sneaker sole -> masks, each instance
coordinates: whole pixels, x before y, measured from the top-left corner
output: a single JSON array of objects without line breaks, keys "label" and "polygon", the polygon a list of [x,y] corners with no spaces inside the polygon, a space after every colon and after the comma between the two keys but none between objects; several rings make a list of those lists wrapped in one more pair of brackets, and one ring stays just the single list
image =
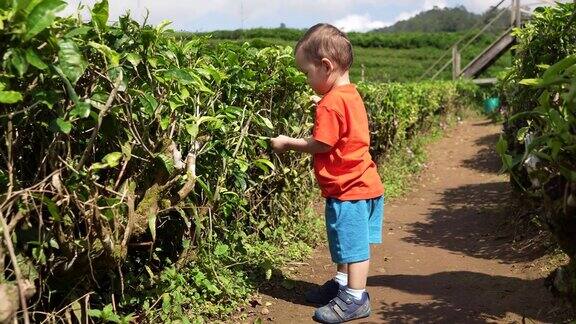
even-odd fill
[{"label": "sneaker sole", "polygon": [[[366,314],[355,318],[346,320],[338,323],[343,323],[348,322],[365,318],[369,317],[371,314],[370,312]],[[328,322],[317,319],[314,315],[312,318],[312,319],[317,322],[319,323],[328,324],[333,324],[332,322]]]}]

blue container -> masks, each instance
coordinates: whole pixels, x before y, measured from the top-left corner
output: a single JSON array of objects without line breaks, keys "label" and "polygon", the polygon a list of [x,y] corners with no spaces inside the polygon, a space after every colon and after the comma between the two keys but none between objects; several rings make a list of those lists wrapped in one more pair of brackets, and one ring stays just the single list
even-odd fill
[{"label": "blue container", "polygon": [[500,98],[498,97],[493,97],[486,99],[484,102],[484,111],[488,114],[490,114],[494,112],[498,109],[500,108],[501,104]]}]

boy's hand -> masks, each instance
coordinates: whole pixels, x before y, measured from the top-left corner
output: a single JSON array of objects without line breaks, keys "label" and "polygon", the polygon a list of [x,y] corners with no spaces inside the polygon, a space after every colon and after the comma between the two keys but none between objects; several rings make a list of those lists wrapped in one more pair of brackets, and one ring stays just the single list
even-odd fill
[{"label": "boy's hand", "polygon": [[289,137],[282,135],[279,136],[275,138],[271,138],[271,145],[273,150],[276,154],[280,154],[284,153],[289,150],[288,143]]}]

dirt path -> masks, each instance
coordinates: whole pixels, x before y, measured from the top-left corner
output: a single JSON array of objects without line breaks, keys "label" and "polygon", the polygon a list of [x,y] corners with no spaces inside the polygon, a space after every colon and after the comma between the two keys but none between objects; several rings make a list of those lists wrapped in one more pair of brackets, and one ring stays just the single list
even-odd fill
[{"label": "dirt path", "polygon": [[[534,267],[533,262],[546,253],[540,249],[517,250],[512,242],[512,235],[501,229],[502,221],[512,212],[508,206],[510,190],[506,177],[498,175],[499,159],[492,148],[500,134],[500,127],[483,120],[470,120],[449,131],[446,137],[429,147],[429,163],[415,189],[404,198],[387,202],[385,214],[384,244],[374,248],[368,286],[372,301],[372,316],[358,323],[483,323],[490,322],[513,323],[532,323],[557,321],[553,299],[543,285],[544,272]],[[303,292],[323,282],[335,273],[326,247],[318,248],[309,262],[292,270],[293,288],[289,285],[273,287],[262,292],[263,302],[271,302],[268,315],[261,315],[261,307],[256,310],[262,320],[280,323],[310,323],[314,308],[303,301]]]}]

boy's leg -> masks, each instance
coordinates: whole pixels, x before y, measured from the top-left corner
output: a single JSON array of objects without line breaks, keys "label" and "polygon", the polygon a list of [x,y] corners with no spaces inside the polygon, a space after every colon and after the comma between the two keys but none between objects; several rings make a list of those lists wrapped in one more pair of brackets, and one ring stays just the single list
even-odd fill
[{"label": "boy's leg", "polygon": [[[348,270],[348,286],[344,289],[339,291],[337,296],[326,305],[316,310],[314,317],[318,321],[326,323],[338,323],[370,316],[370,302],[369,297],[365,290],[369,267],[370,249],[370,243],[377,243],[381,238],[375,237],[372,232],[376,232],[375,219],[373,219],[375,199],[355,201],[336,201],[330,204],[331,212],[327,214],[327,225],[330,250],[334,262],[338,263],[337,270]],[[382,219],[380,215],[380,224]]]},{"label": "boy's leg", "polygon": [[367,277],[369,270],[370,260],[354,263],[350,263],[348,266],[348,287],[355,290],[364,290],[366,287]]}]

